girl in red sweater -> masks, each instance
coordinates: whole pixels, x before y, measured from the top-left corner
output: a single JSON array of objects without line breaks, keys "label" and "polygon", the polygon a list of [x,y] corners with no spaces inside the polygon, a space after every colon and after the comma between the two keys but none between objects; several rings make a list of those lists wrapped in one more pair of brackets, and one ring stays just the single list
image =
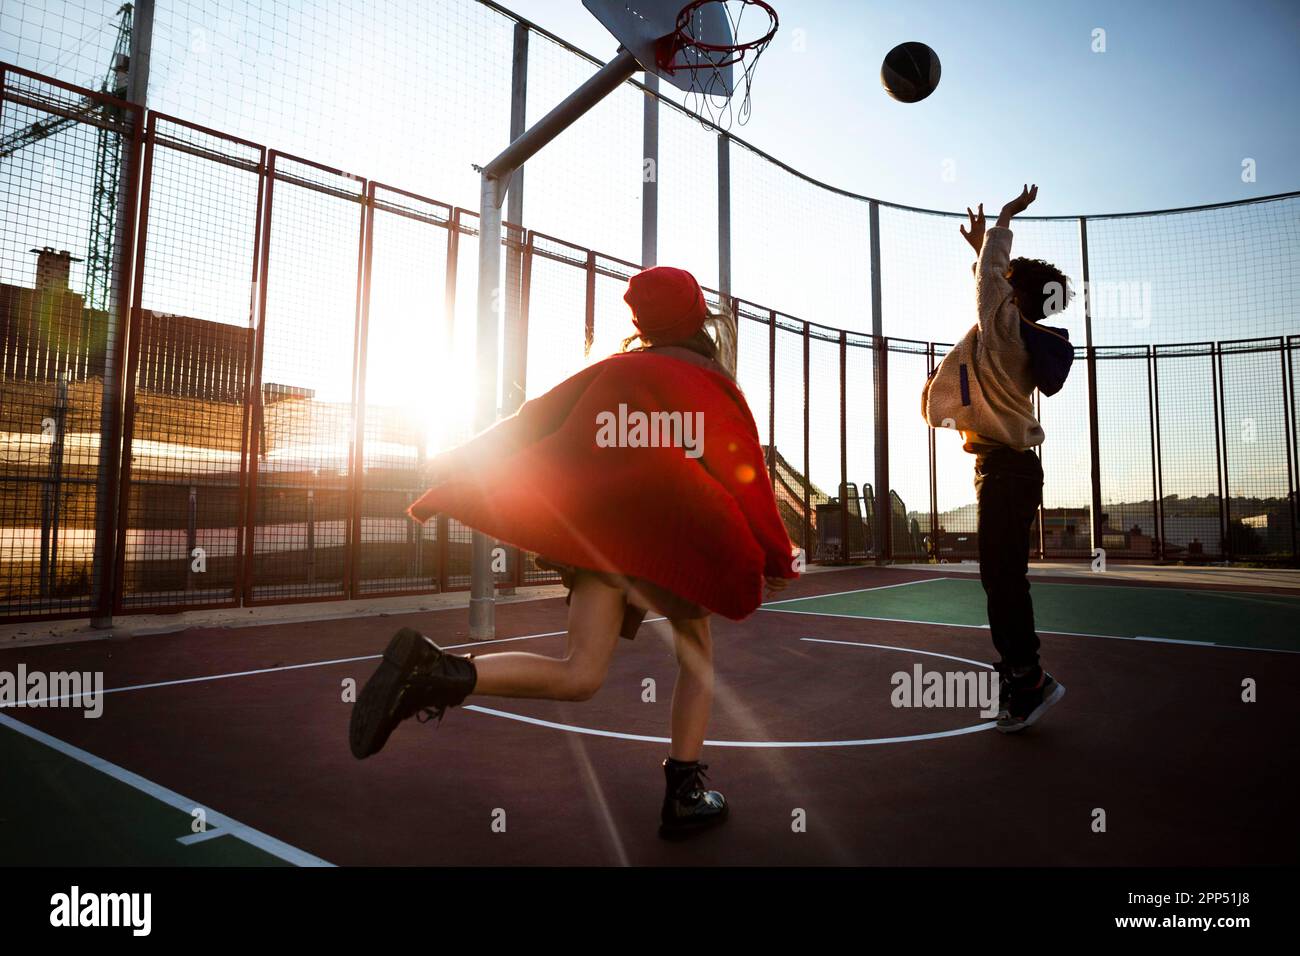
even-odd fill
[{"label": "girl in red sweater", "polygon": [[764,594],[795,577],[792,546],[777,509],[752,414],[734,381],[734,321],[709,312],[696,279],[681,269],[655,267],[631,277],[626,295],[636,331],[619,354],[588,367],[466,444],[433,460],[435,484],[409,511],[420,522],[440,513],[538,556],[538,565],[558,570],[569,589],[568,649],[562,658],[512,651],[461,656],[445,653],[429,638],[407,628],[396,633],[354,707],[350,730],[351,751],[360,759],[380,751],[398,722],[418,714],[428,720],[473,695],[571,700],[588,700],[603,684],[619,635],[631,639],[648,611],[669,619],[680,670],[673,697],[661,834],[671,838],[724,820],[727,800],[702,784],[701,753],[712,702],[713,671],[710,612],[740,620],[756,609]]}]

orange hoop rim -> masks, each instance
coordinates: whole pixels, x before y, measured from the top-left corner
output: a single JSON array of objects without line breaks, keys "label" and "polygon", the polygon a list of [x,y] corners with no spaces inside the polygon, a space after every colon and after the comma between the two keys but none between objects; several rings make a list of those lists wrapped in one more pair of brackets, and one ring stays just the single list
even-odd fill
[{"label": "orange hoop rim", "polygon": [[[757,57],[773,38],[779,26],[779,18],[774,8],[764,0],[740,0],[745,6],[756,6],[768,15],[771,27],[761,37],[742,43],[720,44],[698,40],[689,34],[691,19],[695,11],[709,3],[726,2],[726,0],[693,0],[679,11],[675,31],[664,39],[668,48],[665,56],[660,58],[660,67],[671,73],[680,68],[697,69],[709,67],[717,69],[745,61],[745,55],[753,51]],[[727,54],[721,61],[706,56],[706,64],[677,63],[677,55],[686,48],[706,53]]]}]

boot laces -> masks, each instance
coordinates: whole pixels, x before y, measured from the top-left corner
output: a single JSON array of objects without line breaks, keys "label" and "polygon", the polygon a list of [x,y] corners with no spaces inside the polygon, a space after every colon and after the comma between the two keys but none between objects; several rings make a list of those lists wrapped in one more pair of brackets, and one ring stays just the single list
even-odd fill
[{"label": "boot laces", "polygon": [[688,776],[682,782],[679,790],[687,793],[693,798],[699,798],[705,791],[704,781],[708,779],[707,771],[708,765],[703,763],[697,763]]},{"label": "boot laces", "polygon": [[421,725],[435,719],[439,724],[446,710],[446,705],[436,705],[428,703],[429,687],[416,677],[410,681],[404,689],[402,699],[398,709],[399,717],[405,719],[414,716]]},{"label": "boot laces", "polygon": [[[415,668],[408,682],[406,693],[413,698],[403,709],[408,710],[407,716],[414,715],[419,723],[423,724],[433,721],[440,724],[447,709],[447,704],[434,705],[425,703],[439,675],[437,671],[441,664],[441,655],[438,659]],[[471,660],[474,655],[468,655]]]},{"label": "boot laces", "polygon": [[436,721],[435,725],[440,724],[447,708],[444,705],[439,707],[425,707],[419,710],[415,715],[418,722],[424,724],[432,721]]}]

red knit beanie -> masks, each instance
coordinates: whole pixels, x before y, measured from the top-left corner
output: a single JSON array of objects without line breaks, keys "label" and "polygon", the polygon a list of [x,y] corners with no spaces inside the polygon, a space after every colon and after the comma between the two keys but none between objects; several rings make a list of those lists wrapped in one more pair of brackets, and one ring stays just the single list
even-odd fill
[{"label": "red knit beanie", "polygon": [[632,310],[634,326],[645,340],[655,343],[670,343],[687,339],[700,329],[709,312],[701,289],[695,278],[687,270],[657,265],[634,275],[629,280],[624,299]]}]

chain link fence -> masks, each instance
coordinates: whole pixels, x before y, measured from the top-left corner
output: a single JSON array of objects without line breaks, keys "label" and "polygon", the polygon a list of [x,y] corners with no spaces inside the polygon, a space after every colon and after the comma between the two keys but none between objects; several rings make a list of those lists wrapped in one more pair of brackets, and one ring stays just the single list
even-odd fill
[{"label": "chain link fence", "polygon": [[[367,54],[403,58],[402,88],[414,91],[399,115],[373,75],[363,84],[321,74],[351,28],[332,11],[309,22],[249,2],[165,0],[155,7],[148,115],[91,88],[114,45],[115,5],[73,0],[43,8],[17,0],[0,13],[5,60],[0,93],[0,387],[3,391],[0,528],[0,617],[8,619],[321,600],[454,589],[468,585],[469,530],[443,518],[419,529],[403,512],[424,487],[428,459],[469,435],[475,344],[476,161],[484,161],[508,141],[512,122],[532,121],[597,67],[593,59],[489,3],[440,0],[407,17],[381,7],[355,33]],[[512,184],[501,297],[503,413],[616,348],[632,329],[621,295],[627,276],[656,259],[692,269],[714,304],[738,315],[738,379],[751,404],[786,528],[812,561],[959,561],[978,554],[971,463],[955,433],[925,428],[918,406],[922,383],[973,319],[973,282],[957,216],[854,195],[816,182],[738,139],[711,129],[645,85],[630,82],[538,156]],[[1046,491],[1032,546],[1037,557],[1295,561],[1300,194],[1188,210],[1017,221],[1016,253],[1053,260],[1083,291],[1059,319],[1076,345],[1076,368],[1062,393],[1039,401]],[[506,587],[553,580],[526,556],[510,553],[497,578]]]}]

